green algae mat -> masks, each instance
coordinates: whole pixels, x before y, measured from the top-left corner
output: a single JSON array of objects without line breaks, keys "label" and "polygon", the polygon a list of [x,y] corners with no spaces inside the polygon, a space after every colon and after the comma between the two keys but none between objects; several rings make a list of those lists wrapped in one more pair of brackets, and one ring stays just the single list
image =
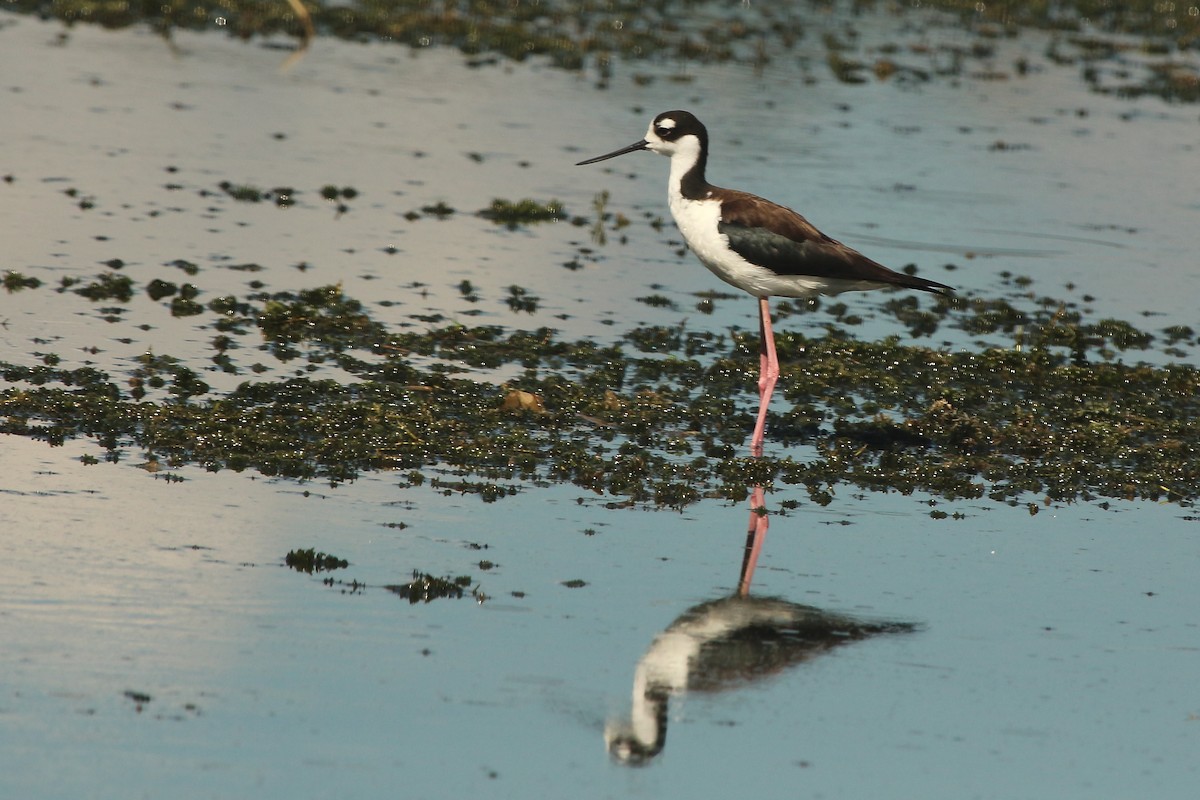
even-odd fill
[{"label": "green algae mat", "polygon": [[[682,507],[705,496],[742,500],[751,484],[771,485],[787,505],[804,499],[827,504],[840,486],[1027,503],[1107,498],[1193,501],[1200,493],[1200,371],[1187,363],[1127,364],[1120,355],[1166,341],[1192,344],[1196,332],[1177,327],[1153,334],[1115,320],[1088,321],[1044,299],[1038,312],[1022,312],[1006,302],[947,298],[921,313],[907,297],[883,305],[920,331],[941,323],[968,330],[1020,330],[1019,345],[952,352],[904,343],[897,337],[861,342],[833,323],[818,338],[784,330],[777,337],[783,372],[768,429],[768,457],[747,459],[743,444],[752,422],[757,343],[753,336],[663,326],[633,329],[610,344],[561,340],[554,330],[450,325],[422,332],[390,333],[335,285],[295,293],[215,298],[200,309],[222,333],[213,340],[213,361],[235,370],[233,339],[261,339],[280,360],[333,365],[355,377],[351,382],[311,376],[244,384],[217,397],[197,371],[166,354],[146,354],[127,376],[91,368],[61,369],[51,354],[37,367],[0,362],[0,431],[57,443],[84,435],[98,442],[96,460],[119,461],[132,449],[155,466],[198,464],[209,470],[248,470],[296,479],[344,482],[367,470],[395,470],[402,483],[419,483],[450,470],[464,478],[446,484],[493,501],[527,483],[564,482],[626,502]],[[9,291],[46,291],[9,274]],[[510,368],[504,381],[487,380],[486,370]],[[95,283],[117,282],[110,271]]]},{"label": "green algae mat", "polygon": [[[947,23],[973,29],[980,39],[936,71],[909,62],[900,43],[873,53],[859,53],[853,24],[841,35],[823,34],[826,66],[840,82],[861,84],[872,78],[924,81],[960,77],[989,62],[993,55],[988,39],[1017,36],[1026,27],[1059,33],[1048,54],[1055,63],[1076,69],[1093,90],[1129,97],[1156,96],[1175,102],[1200,102],[1200,71],[1176,57],[1200,46],[1200,16],[1192,4],[1137,0],[1113,3],[1108,0],[1018,0],[981,3],[974,0],[929,0],[911,5],[869,0],[840,3],[830,0],[790,3],[754,2],[670,2],[666,0],[551,0],[499,3],[482,0],[448,3],[425,0],[362,0],[353,3],[288,0],[168,0],[152,3],[131,3],[126,0],[10,0],[5,9],[59,20],[118,28],[144,23],[168,38],[173,30],[219,30],[241,38],[275,35],[293,36],[303,48],[316,36],[329,35],[353,41],[389,41],[417,48],[446,45],[478,57],[522,60],[539,56],[564,69],[596,71],[601,86],[606,85],[615,58],[627,61],[670,59],[695,63],[743,63],[758,67],[792,57],[797,43],[811,32],[813,18],[836,13],[890,13],[902,29],[908,13],[944,12]],[[1131,52],[1149,57],[1149,71],[1133,77],[1121,62]],[[1116,80],[1105,74],[1115,63]]]}]

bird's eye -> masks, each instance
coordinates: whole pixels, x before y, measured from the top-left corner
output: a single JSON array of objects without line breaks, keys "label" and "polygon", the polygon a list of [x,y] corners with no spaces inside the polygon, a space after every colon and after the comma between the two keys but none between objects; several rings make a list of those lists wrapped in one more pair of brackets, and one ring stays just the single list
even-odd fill
[{"label": "bird's eye", "polygon": [[670,134],[672,129],[668,127],[660,125],[656,127],[655,131],[657,135],[663,138],[667,138]]}]

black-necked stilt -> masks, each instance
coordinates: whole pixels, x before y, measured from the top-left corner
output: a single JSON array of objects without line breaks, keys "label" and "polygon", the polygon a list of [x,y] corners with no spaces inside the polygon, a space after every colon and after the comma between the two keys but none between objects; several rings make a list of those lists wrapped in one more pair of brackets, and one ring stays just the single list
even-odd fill
[{"label": "black-necked stilt", "polygon": [[712,693],[747,686],[848,643],[881,634],[913,631],[917,627],[909,622],[864,620],[774,598],[735,596],[700,604],[688,610],[658,636],[636,666],[630,717],[611,721],[606,725],[605,738],[609,753],[619,762],[631,765],[646,765],[665,748],[669,699],[690,691]]},{"label": "black-necked stilt", "polygon": [[767,299],[772,296],[803,298],[895,286],[945,294],[953,288],[930,280],[895,272],[820,232],[800,214],[750,193],[715,187],[705,179],[709,142],[705,126],[690,112],[677,110],[660,113],[651,123],[644,139],[608,154],[582,161],[578,165],[590,164],[645,149],[671,158],[668,194],[671,213],[690,250],[718,277],[758,298],[760,318],[760,403],[750,450],[755,457],[762,455],[765,416],[779,371]]}]

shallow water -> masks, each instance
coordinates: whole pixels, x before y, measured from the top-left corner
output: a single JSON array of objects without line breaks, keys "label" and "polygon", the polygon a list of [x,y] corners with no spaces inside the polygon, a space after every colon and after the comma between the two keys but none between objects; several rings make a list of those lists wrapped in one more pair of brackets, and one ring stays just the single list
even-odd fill
[{"label": "shallow water", "polygon": [[[754,592],[821,609],[916,624],[917,631],[877,636],[714,692],[672,696],[664,750],[647,770],[625,770],[605,753],[604,726],[628,713],[638,661],[687,609],[734,592],[742,556],[746,509],[708,500],[678,512],[615,509],[571,486],[531,486],[492,505],[378,472],[337,488],[190,467],[151,474],[133,452],[119,465],[81,463],[93,442],[60,447],[6,436],[0,448],[0,527],[8,556],[0,570],[0,793],[7,797],[364,797],[399,791],[431,796],[703,797],[739,791],[766,797],[1190,797],[1200,771],[1200,704],[1191,688],[1200,663],[1197,519],[1193,509],[1145,503],[1027,507],[964,501],[936,506],[960,518],[931,519],[929,497],[839,492],[833,504],[774,515]],[[921,85],[804,83],[796,67],[619,66],[611,89],[536,64],[465,67],[460,54],[324,41],[283,75],[281,50],[201,35],[177,34],[177,53],[146,32],[74,28],[60,47],[57,25],[0,17],[3,100],[5,265],[51,285],[0,297],[6,361],[36,363],[41,351],[122,373],[147,348],[202,365],[212,334],[139,294],[107,323],[95,303],[50,288],[65,274],[90,278],[116,257],[138,287],[155,278],[194,281],[207,299],[261,279],[272,291],[340,282],[388,325],[421,325],[428,314],[604,338],[638,323],[752,327],[753,302],[720,301],[710,317],[693,311],[694,295],[715,282],[640,215],[663,216],[664,161],[633,157],[586,171],[570,164],[637,139],[654,110],[691,106],[714,130],[713,179],[795,204],[823,228],[891,265],[917,261],[926,275],[983,295],[1007,292],[1001,270],[1034,277],[1034,289],[1084,301],[1098,315],[1194,326],[1195,108],[1096,96],[1040,58],[1045,42],[1033,33],[1004,44],[1002,67],[1020,52],[1037,67],[1029,79],[944,81]],[[636,223],[597,246],[587,226],[543,225],[510,233],[472,215],[494,197],[554,199],[585,215],[599,190]],[[411,604],[382,587],[409,581],[413,571],[469,578],[484,596]],[[331,585],[281,566],[285,552],[310,546],[350,560]],[[219,182],[300,189],[294,208],[233,201]],[[535,289],[543,304],[535,315],[511,313],[502,298],[512,283]],[[317,195],[326,183],[358,190],[342,214]],[[441,200],[459,211],[446,221],[402,215]],[[679,309],[654,308],[629,300],[658,290]],[[203,377],[220,390],[247,378],[210,371]],[[165,265],[179,258],[202,266],[194,280]],[[454,285],[466,278],[479,288],[479,303],[465,301]],[[298,367],[250,353],[279,377]],[[901,332],[869,319],[860,337]],[[960,348],[972,343],[949,329],[935,335]],[[845,299],[870,317],[867,296]]]},{"label": "shallow water", "polygon": [[[382,476],[326,491],[223,473],[169,485],[129,468],[84,467],[65,453],[19,439],[4,450],[6,485],[2,519],[10,554],[4,615],[5,781],[11,796],[64,797],[170,793],[199,797],[255,792],[265,796],[374,795],[401,785],[440,797],[460,793],[684,796],[741,790],[772,796],[907,796],[1187,796],[1195,779],[1196,707],[1186,690],[1197,659],[1195,519],[1170,506],[1134,505],[1107,513],[1084,507],[1050,509],[1033,518],[1008,509],[963,506],[966,521],[932,523],[912,497],[840,498],[836,509],[776,518],[758,576],[758,591],[820,608],[920,623],[919,631],[862,641],[730,691],[673,699],[666,747],[654,768],[629,775],[607,762],[601,733],[606,720],[626,715],[636,663],[662,629],[691,606],[732,593],[740,556],[743,509],[707,503],[686,514],[612,511],[563,489],[537,490],[485,507],[476,500],[398,488]],[[379,587],[406,581],[413,567],[437,574],[469,574],[491,598],[481,606],[469,598],[412,605]],[[352,562],[345,575],[368,585],[356,593],[280,567],[280,553],[309,544],[335,551]],[[126,691],[152,697],[139,707]]]}]

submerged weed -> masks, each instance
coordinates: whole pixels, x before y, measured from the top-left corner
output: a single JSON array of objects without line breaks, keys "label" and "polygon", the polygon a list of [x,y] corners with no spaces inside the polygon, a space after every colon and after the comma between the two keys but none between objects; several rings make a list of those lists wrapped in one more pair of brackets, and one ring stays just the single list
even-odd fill
[{"label": "submerged weed", "polygon": [[[448,13],[442,4],[420,0],[370,1],[350,11],[342,4],[304,6],[309,18],[299,27],[290,4],[239,0],[170,0],[156,3],[95,2],[91,0],[9,0],[10,11],[53,16],[69,24],[88,22],[114,28],[143,23],[166,36],[176,28],[205,29],[219,16],[229,34],[245,39],[273,34],[311,36],[313,30],[358,42],[374,36],[417,49],[452,46],[471,56],[467,66],[491,65],[501,57],[519,61],[538,56],[563,69],[595,71],[600,88],[609,85],[614,60],[664,59],[695,63],[737,62],[759,70],[774,57],[787,57],[815,25],[804,4],[741,3],[735,12],[689,14],[682,24],[663,25],[662,4],[631,0],[544,0],[538,3],[468,4],[470,12]],[[1195,67],[1177,56],[1193,47],[1200,33],[1200,15],[1178,11],[1175,3],[1140,0],[1122,3],[1070,0],[1065,2],[981,3],[970,0],[931,0],[920,4],[891,4],[889,10],[901,15],[912,5],[922,30],[931,7],[957,15],[973,38],[969,46],[945,45],[933,49],[935,69],[926,57],[906,64],[902,46],[888,42],[874,55],[861,41],[852,24],[839,25],[837,34],[827,31],[820,42],[831,77],[853,85],[871,80],[913,83],[940,76],[955,78],[969,72],[976,80],[1002,80],[1009,73],[995,67],[995,35],[1016,35],[1023,25],[1057,32],[1045,56],[1054,64],[1079,67],[1082,78],[1097,91],[1125,97],[1156,96],[1171,102],[1200,102],[1200,84]],[[220,187],[238,200],[257,203],[271,195],[254,187],[224,182]],[[1145,68],[1132,75],[1127,60],[1129,36],[1144,37]],[[855,2],[852,15],[883,3]],[[1013,67],[1018,75],[1029,74],[1028,62],[1020,59]],[[95,199],[84,195],[78,205],[85,210],[94,207]],[[932,52],[922,40],[913,53]],[[647,76],[634,75],[634,83],[647,83]]]},{"label": "submerged weed", "polygon": [[265,339],[270,342],[275,353],[280,356],[294,357],[295,351],[289,345],[304,342],[314,342],[337,352],[353,347],[369,346],[386,339],[386,330],[370,318],[359,301],[343,297],[340,286],[325,286],[295,294],[286,292],[271,295],[257,317],[257,323]]},{"label": "submerged weed", "polygon": [[219,188],[235,200],[243,202],[250,202],[255,203],[260,202],[268,196],[268,193],[253,186],[234,184],[228,181],[223,181],[218,184]]},{"label": "submerged weed", "polygon": [[75,293],[94,301],[105,300],[116,300],[122,302],[127,302],[131,300],[133,295],[133,280],[127,276],[111,272],[100,274],[95,281],[83,287],[74,289]]},{"label": "submerged weed", "polygon": [[0,284],[2,284],[6,291],[11,294],[26,289],[33,289],[41,286],[41,280],[35,277],[28,277],[16,271],[6,270],[0,280]]},{"label": "submerged weed", "polygon": [[[445,219],[456,213],[455,209],[449,206],[441,200],[437,204],[431,205],[427,205],[421,208],[421,213],[426,215],[435,217],[438,219]],[[419,217],[419,215],[414,215],[409,218],[414,219]]]},{"label": "submerged weed", "polygon": [[541,299],[530,294],[527,289],[516,285],[511,285],[508,290],[507,304],[512,311],[517,312],[524,312],[532,314],[537,311]]},{"label": "submerged weed", "polygon": [[441,578],[414,570],[413,580],[405,584],[387,585],[383,587],[407,600],[412,604],[419,602],[428,603],[435,599],[446,598],[461,599],[464,595],[464,589],[471,586],[473,579],[468,576],[460,576],[455,578],[445,577]]},{"label": "submerged weed", "polygon": [[525,199],[515,202],[502,199],[494,199],[489,207],[479,211],[478,215],[499,224],[503,224],[510,229],[515,229],[521,225],[542,222],[563,220],[566,214],[561,204],[556,200],[541,202],[530,199]]},{"label": "submerged weed", "polygon": [[313,548],[289,551],[285,558],[285,564],[292,569],[309,574],[346,568],[350,565],[347,560],[322,552],[318,552]]},{"label": "submerged weed", "polygon": [[147,294],[151,299],[156,301],[175,295],[178,290],[178,285],[172,282],[166,281],[159,279],[153,279],[147,285],[145,290]]},{"label": "submerged weed", "polygon": [[[924,492],[947,499],[988,497],[1001,502],[1138,498],[1192,502],[1200,493],[1200,371],[1188,364],[1126,364],[1114,352],[1151,346],[1154,337],[1125,322],[1088,319],[1061,303],[1039,301],[1034,309],[958,298],[925,309],[902,301],[886,306],[910,321],[919,312],[966,329],[1021,331],[1016,344],[950,352],[891,340],[860,342],[832,325],[822,336],[777,331],[781,368],[776,407],[767,420],[774,451],[762,460],[742,457],[756,393],[757,338],[749,334],[657,326],[629,330],[616,346],[562,339],[547,327],[529,331],[455,325],[402,333],[390,332],[336,285],[297,292],[214,298],[201,311],[216,316],[212,369],[260,371],[260,364],[241,366],[237,335],[257,331],[277,360],[332,358],[352,379],[249,380],[232,391],[215,394],[200,373],[170,356],[146,353],[126,376],[66,367],[51,353],[34,367],[0,363],[0,431],[60,444],[71,437],[92,437],[112,461],[133,446],[164,462],[342,483],[368,470],[400,469],[408,486],[423,483],[429,467],[454,470],[454,480],[435,478],[438,490],[499,500],[532,481],[562,481],[627,502],[683,507],[703,497],[743,498],[748,486],[799,487],[812,503],[829,503],[841,484],[882,491]],[[506,384],[470,379],[461,373],[515,364],[524,370]],[[1184,344],[1195,334],[1180,326],[1163,336]],[[513,286],[514,308],[537,299]],[[833,303],[825,316],[848,317]]]}]

